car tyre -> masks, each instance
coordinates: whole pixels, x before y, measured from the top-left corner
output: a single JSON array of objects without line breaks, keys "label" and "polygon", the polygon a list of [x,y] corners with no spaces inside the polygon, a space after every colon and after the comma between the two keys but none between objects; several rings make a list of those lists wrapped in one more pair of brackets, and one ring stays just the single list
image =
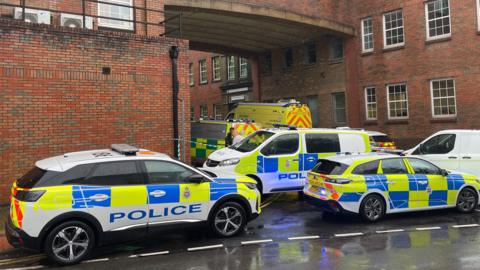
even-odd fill
[{"label": "car tyre", "polygon": [[70,265],[78,263],[90,256],[95,245],[95,234],[91,227],[85,223],[80,221],[69,221],[61,224],[52,229],[49,234],[48,234],[44,243],[44,250],[49,260],[60,265]]},{"label": "car tyre", "polygon": [[225,202],[215,209],[211,218],[210,222],[210,226],[213,232],[218,236],[223,238],[230,237],[237,235],[243,232],[247,222],[247,215],[245,209],[239,204],[235,202]]},{"label": "car tyre", "polygon": [[478,195],[476,191],[475,191],[471,188],[466,187],[461,190],[458,195],[456,206],[457,211],[461,213],[469,213],[473,212],[476,208],[478,204]]},{"label": "car tyre", "polygon": [[366,197],[363,200],[360,206],[360,215],[363,220],[371,223],[376,222],[382,219],[384,216],[386,212],[386,205],[384,200],[383,197],[377,194],[371,194]]}]

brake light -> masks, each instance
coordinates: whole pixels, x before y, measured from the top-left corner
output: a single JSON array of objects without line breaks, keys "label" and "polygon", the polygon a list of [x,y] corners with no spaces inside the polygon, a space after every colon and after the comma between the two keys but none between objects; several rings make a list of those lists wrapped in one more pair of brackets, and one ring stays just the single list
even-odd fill
[{"label": "brake light", "polygon": [[20,201],[29,202],[34,202],[38,200],[46,191],[44,190],[37,190],[33,191],[29,190],[17,190],[14,195],[15,198]]},{"label": "brake light", "polygon": [[352,182],[351,180],[347,179],[338,178],[334,179],[329,178],[325,178],[325,182],[329,183],[338,184],[347,184]]}]

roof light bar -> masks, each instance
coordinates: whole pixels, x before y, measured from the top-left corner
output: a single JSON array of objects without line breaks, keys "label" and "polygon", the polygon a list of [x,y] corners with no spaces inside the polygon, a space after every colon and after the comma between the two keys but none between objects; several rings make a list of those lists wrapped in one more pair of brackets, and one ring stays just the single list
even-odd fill
[{"label": "roof light bar", "polygon": [[139,150],[138,148],[127,144],[112,144],[111,147],[112,150],[117,152],[121,154],[128,155],[135,155]]}]

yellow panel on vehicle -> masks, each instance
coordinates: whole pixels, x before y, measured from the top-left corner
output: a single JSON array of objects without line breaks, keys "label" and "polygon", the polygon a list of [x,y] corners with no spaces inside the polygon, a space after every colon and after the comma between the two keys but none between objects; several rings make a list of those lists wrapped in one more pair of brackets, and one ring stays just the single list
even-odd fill
[{"label": "yellow panel on vehicle", "polygon": [[48,210],[67,209],[72,208],[72,186],[55,186],[46,188],[46,192],[42,196],[33,206],[33,210],[37,211],[38,210]]},{"label": "yellow panel on vehicle", "polygon": [[210,183],[203,183],[199,184],[180,184],[180,194],[179,198],[181,203],[207,202],[210,201]]},{"label": "yellow panel on vehicle", "polygon": [[133,206],[140,205],[145,205],[147,202],[147,191],[145,186],[111,186],[111,207]]}]

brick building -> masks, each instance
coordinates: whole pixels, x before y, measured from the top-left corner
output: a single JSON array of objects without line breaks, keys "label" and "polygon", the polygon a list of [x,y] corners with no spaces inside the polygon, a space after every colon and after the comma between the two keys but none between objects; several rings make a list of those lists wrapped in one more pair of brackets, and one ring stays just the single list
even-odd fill
[{"label": "brick building", "polygon": [[[0,204],[7,201],[12,180],[29,170],[38,159],[73,151],[108,147],[112,143],[128,143],[173,155],[172,66],[169,51],[173,46],[179,47],[178,69],[180,97],[189,107],[188,70],[188,42],[159,36],[160,26],[139,24],[135,32],[132,25],[117,25],[121,31],[98,31],[101,24],[94,18],[92,30],[88,29],[61,27],[61,16],[66,13],[62,8],[70,8],[69,12],[75,12],[72,6],[63,1],[31,1],[28,5],[41,4],[40,9],[58,9],[63,12],[50,12],[50,23],[38,24],[25,23],[20,20],[11,20],[15,15],[13,8],[2,6],[0,24],[0,177]],[[180,121],[180,129],[189,130],[188,121]],[[37,20],[38,16],[26,16],[25,20]],[[115,23],[110,23],[110,27],[115,27]]]}]

